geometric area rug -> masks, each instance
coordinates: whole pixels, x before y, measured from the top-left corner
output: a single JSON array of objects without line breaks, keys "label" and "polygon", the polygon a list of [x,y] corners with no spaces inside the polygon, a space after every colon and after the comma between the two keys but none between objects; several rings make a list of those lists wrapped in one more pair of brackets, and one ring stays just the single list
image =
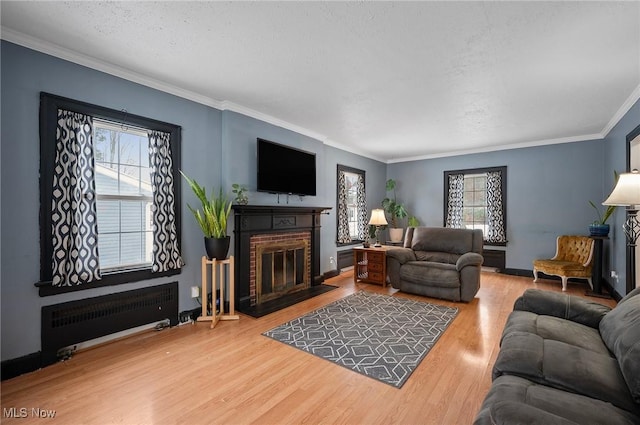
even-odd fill
[{"label": "geometric area rug", "polygon": [[360,291],[263,333],[266,336],[398,388],[402,386],[458,313],[458,309],[417,301]]}]

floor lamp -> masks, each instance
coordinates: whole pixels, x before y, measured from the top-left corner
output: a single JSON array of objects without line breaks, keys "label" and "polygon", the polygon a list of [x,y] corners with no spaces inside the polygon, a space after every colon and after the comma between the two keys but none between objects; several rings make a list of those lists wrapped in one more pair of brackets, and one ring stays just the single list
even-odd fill
[{"label": "floor lamp", "polygon": [[375,233],[376,241],[373,247],[381,247],[379,240],[379,230],[380,226],[384,226],[388,225],[383,209],[373,209],[370,220],[368,224],[370,225],[374,225],[376,229]]},{"label": "floor lamp", "polygon": [[636,269],[635,265],[636,261],[635,254],[637,240],[640,235],[640,223],[637,216],[638,210],[636,205],[640,205],[640,173],[635,169],[630,173],[626,173],[620,174],[617,183],[609,197],[603,203],[603,205],[627,206],[627,219],[623,225],[623,229],[626,237],[627,243],[628,260],[626,269],[627,274],[626,290],[628,294],[635,286],[636,278]]}]

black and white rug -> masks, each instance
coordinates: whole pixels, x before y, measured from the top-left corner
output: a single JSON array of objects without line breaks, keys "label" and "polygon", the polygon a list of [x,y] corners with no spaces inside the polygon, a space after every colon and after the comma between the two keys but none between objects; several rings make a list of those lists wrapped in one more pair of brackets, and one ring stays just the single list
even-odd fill
[{"label": "black and white rug", "polygon": [[400,388],[433,346],[458,313],[458,309],[417,301],[361,291],[265,332],[264,335],[340,365],[367,376]]}]

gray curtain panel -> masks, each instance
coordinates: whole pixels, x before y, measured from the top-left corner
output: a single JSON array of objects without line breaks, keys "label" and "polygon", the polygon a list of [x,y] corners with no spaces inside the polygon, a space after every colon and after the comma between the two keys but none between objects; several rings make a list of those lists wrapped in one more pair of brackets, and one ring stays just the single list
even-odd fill
[{"label": "gray curtain panel", "polygon": [[352,240],[350,236],[348,220],[347,192],[346,183],[346,177],[344,171],[338,171],[338,203],[337,207],[338,231],[338,243],[350,243]]},{"label": "gray curtain panel", "polygon": [[502,173],[499,171],[487,172],[487,215],[488,235],[485,235],[485,240],[489,242],[499,243],[506,242],[506,238],[504,225],[503,208],[502,192],[501,188],[502,184]]},{"label": "gray curtain panel", "polygon": [[54,169],[51,212],[52,216],[53,270],[52,286],[73,286],[91,282],[101,278],[99,265],[96,196],[94,171],[93,130],[93,122],[92,117],[81,114],[59,109],[57,116],[56,145],[56,155]]},{"label": "gray curtain panel", "polygon": [[358,219],[358,240],[365,240],[368,233],[367,225],[368,221],[366,205],[365,177],[363,174],[362,174],[358,174],[357,191],[357,197]]},{"label": "gray curtain panel", "polygon": [[153,196],[153,205],[152,209],[153,219],[153,253],[152,272],[162,272],[180,268],[183,264],[180,253],[175,223],[174,188],[170,142],[170,134],[157,131],[149,131],[148,135],[151,172],[151,181]]},{"label": "gray curtain panel", "polygon": [[463,208],[464,186],[464,174],[451,174],[449,177],[449,190],[446,225],[446,227],[455,228],[462,228]]}]

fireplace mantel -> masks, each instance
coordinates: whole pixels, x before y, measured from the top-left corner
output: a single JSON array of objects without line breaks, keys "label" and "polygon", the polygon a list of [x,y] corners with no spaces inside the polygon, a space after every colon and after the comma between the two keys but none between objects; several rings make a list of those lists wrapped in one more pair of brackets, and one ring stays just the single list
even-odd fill
[{"label": "fireplace mantel", "polygon": [[250,259],[251,237],[257,235],[306,231],[310,232],[311,276],[311,286],[320,285],[323,281],[320,270],[320,243],[321,213],[332,208],[326,207],[234,205],[234,243],[236,295],[236,307],[240,310],[251,308],[250,279],[251,263]]}]

